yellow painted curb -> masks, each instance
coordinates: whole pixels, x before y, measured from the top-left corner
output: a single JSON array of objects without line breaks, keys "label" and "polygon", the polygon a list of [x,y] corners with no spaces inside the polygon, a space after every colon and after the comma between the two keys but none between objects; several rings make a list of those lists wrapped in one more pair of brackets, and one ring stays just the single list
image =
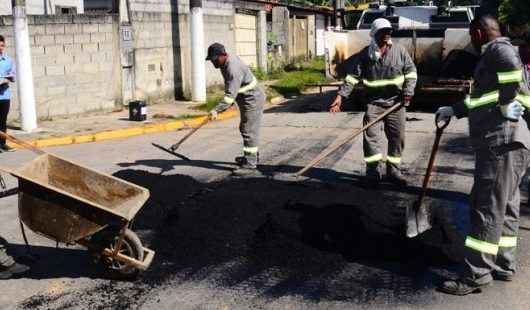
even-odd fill
[{"label": "yellow painted curb", "polygon": [[[45,147],[67,145],[109,140],[137,136],[147,134],[157,133],[171,131],[186,127],[195,127],[204,121],[208,117],[204,116],[199,116],[191,119],[181,120],[157,124],[151,124],[138,127],[105,131],[92,134],[85,134],[77,136],[71,136],[71,135],[63,137],[38,139],[33,141],[26,141],[36,147]],[[223,120],[232,118],[239,115],[239,111],[235,110],[230,110],[220,114],[217,120]],[[19,146],[8,142],[9,145],[15,148],[19,148]]]}]

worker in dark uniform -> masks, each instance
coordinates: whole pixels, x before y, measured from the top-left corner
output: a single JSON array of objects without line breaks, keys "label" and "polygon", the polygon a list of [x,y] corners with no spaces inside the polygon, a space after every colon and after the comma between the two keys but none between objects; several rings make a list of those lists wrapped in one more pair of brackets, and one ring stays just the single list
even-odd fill
[{"label": "worker in dark uniform", "polygon": [[210,60],[215,67],[220,69],[224,79],[225,93],[223,100],[210,112],[210,119],[216,119],[218,114],[228,109],[236,102],[241,113],[240,130],[243,140],[243,156],[237,157],[235,160],[239,167],[234,173],[236,175],[244,175],[256,173],[259,160],[259,145],[261,124],[266,97],[264,92],[260,85],[248,66],[236,55],[228,55],[225,50],[224,46],[218,43],[214,43],[208,49],[208,54],[206,60]]},{"label": "worker in dark uniform", "polygon": [[464,101],[449,107],[441,107],[436,114],[437,118],[442,121],[450,119],[454,115],[459,118],[468,116],[471,142],[475,153],[474,185],[471,193],[470,208],[471,228],[465,240],[465,259],[464,270],[459,279],[444,282],[440,290],[449,294],[464,295],[480,291],[483,286],[490,284],[493,279],[511,282],[516,270],[515,256],[517,244],[520,199],[519,186],[523,176],[530,163],[530,132],[526,121],[522,117],[525,107],[530,109],[530,98],[522,64],[517,50],[507,38],[502,37],[498,22],[492,16],[484,16],[471,22],[470,32],[472,43],[481,55],[475,74],[472,94]]},{"label": "worker in dark uniform", "polygon": [[392,29],[390,22],[385,19],[381,18],[375,20],[372,25],[370,34],[372,38],[371,44],[353,57],[353,67],[347,69],[348,74],[345,80],[330,108],[330,112],[337,112],[341,110],[343,99],[351,95],[355,86],[360,83],[364,85],[366,93],[367,110],[363,122],[365,126],[394,105],[401,104],[405,106],[388,115],[383,121],[374,125],[364,132],[364,159],[367,166],[366,173],[366,179],[369,185],[377,185],[381,180],[381,164],[385,158],[382,153],[383,127],[388,141],[388,153],[386,157],[387,179],[391,182],[404,187],[407,183],[400,170],[405,139],[406,108],[410,103],[413,96],[417,80],[416,68],[409,54],[403,47],[392,43],[391,37]]}]

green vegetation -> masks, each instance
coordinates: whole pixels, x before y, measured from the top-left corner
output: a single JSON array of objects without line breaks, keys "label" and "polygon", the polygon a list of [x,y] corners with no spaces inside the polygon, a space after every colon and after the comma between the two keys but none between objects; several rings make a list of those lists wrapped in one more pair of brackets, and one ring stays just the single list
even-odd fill
[{"label": "green vegetation", "polygon": [[282,95],[294,95],[299,94],[303,91],[307,84],[314,84],[321,83],[326,81],[325,72],[325,63],[323,58],[318,58],[308,62],[300,63],[292,65],[288,65],[285,69],[285,71],[274,84],[270,87]]},{"label": "green vegetation", "polygon": [[[303,91],[307,84],[314,84],[321,83],[326,81],[325,72],[325,62],[323,58],[317,58],[310,61],[292,64],[286,66],[275,70],[271,72],[264,72],[263,70],[253,68],[252,71],[256,78],[261,81],[265,89],[267,101],[279,95],[295,95],[299,94]],[[222,99],[224,95],[224,89],[220,86],[208,88],[207,98],[207,102],[201,105],[197,106],[197,110],[204,111],[209,111],[215,107]]]},{"label": "green vegetation", "polygon": [[501,21],[508,24],[517,26],[524,25],[528,24],[530,20],[530,1],[526,0],[501,0],[499,11],[499,16]]}]

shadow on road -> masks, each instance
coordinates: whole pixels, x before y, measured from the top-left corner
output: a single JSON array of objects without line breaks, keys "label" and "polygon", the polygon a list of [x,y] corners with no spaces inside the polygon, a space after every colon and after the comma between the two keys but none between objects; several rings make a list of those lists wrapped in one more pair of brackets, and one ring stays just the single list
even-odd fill
[{"label": "shadow on road", "polygon": [[[346,300],[363,304],[376,303],[389,296],[408,303],[420,302],[422,292],[429,290],[441,279],[441,273],[431,268],[450,266],[443,252],[417,239],[403,238],[404,208],[415,200],[417,188],[411,188],[409,193],[392,190],[375,191],[353,186],[351,182],[333,183],[310,179],[303,182],[288,182],[266,177],[244,179],[228,178],[213,183],[202,183],[187,175],[154,173],[130,167],[145,165],[169,171],[176,165],[191,164],[210,168],[227,165],[222,162],[185,162],[178,160],[157,160],[120,164],[126,168],[113,175],[150,189],[151,197],[136,218],[133,227],[145,245],[157,252],[152,266],[132,285],[112,283],[112,296],[135,296],[135,299],[119,298],[125,307],[141,304],[149,299],[154,288],[174,287],[187,283],[211,283],[219,290],[243,291],[266,298],[296,295],[308,300]],[[28,277],[38,279],[69,277],[105,278],[105,274],[93,265],[85,251],[47,247],[33,247],[41,259]],[[100,299],[101,294],[108,294],[109,285],[102,284],[92,289],[70,292],[64,298],[36,296],[26,302],[45,301],[48,307],[61,306],[67,298],[69,305],[81,305],[88,300],[99,306],[111,306],[116,299]],[[423,238],[445,242],[443,233],[437,228]],[[435,191],[433,196],[461,198],[459,193]],[[310,173],[318,174],[324,170],[316,169]],[[15,244],[16,253],[24,249]],[[285,167],[290,172],[300,167]]]}]

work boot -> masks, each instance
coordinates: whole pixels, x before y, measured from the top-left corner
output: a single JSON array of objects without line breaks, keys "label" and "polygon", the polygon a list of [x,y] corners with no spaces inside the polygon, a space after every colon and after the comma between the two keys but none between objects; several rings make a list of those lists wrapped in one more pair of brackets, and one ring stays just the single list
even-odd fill
[{"label": "work boot", "polygon": [[388,182],[400,187],[405,187],[407,186],[407,182],[405,178],[403,176],[399,168],[393,165],[389,164],[387,166],[387,172],[386,179]]},{"label": "work boot", "polygon": [[481,293],[483,287],[488,286],[490,282],[483,284],[477,284],[462,278],[457,280],[449,280],[444,282],[438,289],[440,291],[448,294],[462,296],[467,295],[473,293]]},{"label": "work boot", "polygon": [[[244,154],[243,156],[239,156],[235,158],[235,162],[238,166],[242,167],[241,166],[245,165],[248,161],[247,162],[247,158]],[[259,153],[255,156],[257,156],[257,162],[259,162]]]},{"label": "work boot", "polygon": [[0,145],[0,150],[3,152],[10,152],[14,151],[14,149],[6,144],[2,144],[4,145]]},{"label": "work boot", "polygon": [[[258,155],[256,154],[245,154],[240,161],[239,168],[233,171],[233,175],[236,176],[247,176],[256,175],[260,173],[257,169],[258,161]],[[236,158],[236,163],[238,163],[238,158]]]},{"label": "work boot", "polygon": [[515,273],[511,272],[506,272],[494,270],[492,273],[492,276],[494,280],[508,282],[514,281],[513,280]]},{"label": "work boot", "polygon": [[31,269],[27,266],[22,264],[16,263],[14,263],[14,264],[8,267],[0,267],[0,279],[8,279],[14,276],[14,275],[21,274],[25,273]]},{"label": "work boot", "polygon": [[376,163],[372,164],[368,164],[366,168],[366,175],[364,179],[363,180],[363,186],[369,189],[372,188],[376,188],[378,187],[380,182],[381,182],[381,175],[379,165],[379,163]]}]

